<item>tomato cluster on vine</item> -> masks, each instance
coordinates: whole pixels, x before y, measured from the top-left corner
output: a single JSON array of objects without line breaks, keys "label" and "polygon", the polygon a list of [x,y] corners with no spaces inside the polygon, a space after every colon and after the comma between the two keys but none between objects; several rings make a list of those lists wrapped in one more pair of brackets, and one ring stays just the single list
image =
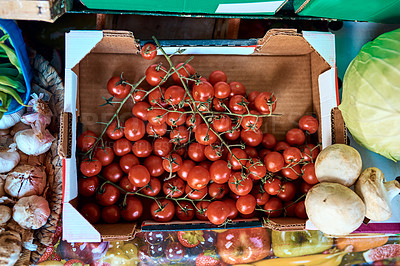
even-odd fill
[{"label": "tomato cluster on vine", "polygon": [[[164,54],[171,66],[169,70],[160,64],[150,65],[141,81],[133,85],[122,77],[111,77],[106,88],[113,98],[122,100],[119,104],[132,100],[132,116],[125,121],[121,121],[117,111],[100,134],[89,131],[82,132],[77,141],[77,145],[82,154],[80,163],[79,192],[82,196],[94,199],[83,205],[79,211],[91,222],[117,223],[122,219],[126,221],[136,221],[147,215],[157,222],[168,222],[175,218],[184,221],[198,219],[219,225],[238,217],[248,218],[261,214],[268,217],[291,216],[306,218],[304,203],[299,197],[317,182],[313,163],[319,151],[318,146],[310,143],[310,135],[317,132],[318,120],[308,115],[301,117],[298,127],[288,131],[284,140],[278,141],[273,134],[263,133],[261,128],[267,117],[272,116],[278,102],[273,93],[265,91],[253,91],[249,93],[241,82],[228,80],[227,74],[220,70],[214,70],[207,78],[200,76],[187,61],[173,66],[168,55]],[[145,59],[154,60],[157,47],[145,46],[142,55]],[[142,89],[144,82],[153,87],[149,90]],[[144,204],[149,204],[150,208],[143,208]]]}]

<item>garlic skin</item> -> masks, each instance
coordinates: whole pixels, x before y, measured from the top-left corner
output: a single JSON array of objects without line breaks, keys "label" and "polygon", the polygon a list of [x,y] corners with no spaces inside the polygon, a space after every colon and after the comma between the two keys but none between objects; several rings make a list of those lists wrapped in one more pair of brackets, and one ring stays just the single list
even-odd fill
[{"label": "garlic skin", "polygon": [[15,265],[19,258],[20,258],[20,254],[22,249],[22,241],[20,233],[14,230],[9,229],[5,229],[2,231],[0,231],[0,255],[1,253],[0,263],[1,265],[10,266]]},{"label": "garlic skin", "polygon": [[3,115],[3,116],[0,120],[0,129],[7,129],[12,127],[19,122],[20,122],[21,118],[25,111],[25,108],[23,108],[17,112],[10,114]]},{"label": "garlic skin", "polygon": [[50,134],[48,130],[46,130],[44,138],[46,138],[42,141],[39,140],[39,139],[34,133],[33,129],[28,129],[17,132],[14,137],[14,140],[19,150],[28,155],[32,155],[36,156],[45,153],[50,149],[52,142],[53,140],[54,142],[54,137]]},{"label": "garlic skin", "polygon": [[47,220],[50,215],[50,210],[49,205],[46,199],[40,196],[33,195],[31,196],[22,198],[14,205],[13,212],[13,218],[19,225],[25,229],[37,229],[41,227],[46,224]]},{"label": "garlic skin", "polygon": [[4,189],[5,182],[6,176],[7,175],[0,175],[0,198],[6,195],[6,193]]},{"label": "garlic skin", "polygon": [[42,167],[27,165],[21,165],[16,167],[13,171],[7,174],[6,180],[4,188],[5,192],[9,195],[13,197],[20,198],[33,195],[41,195],[43,192],[46,185],[46,179],[47,177],[45,172]]},{"label": "garlic skin", "polygon": [[5,173],[11,171],[20,161],[20,156],[18,152],[16,150],[16,144],[14,143],[9,146],[9,149],[2,147],[0,147],[0,173]]},{"label": "garlic skin", "polygon": [[2,225],[8,222],[10,219],[12,215],[12,211],[11,208],[5,205],[0,205],[0,225]]}]

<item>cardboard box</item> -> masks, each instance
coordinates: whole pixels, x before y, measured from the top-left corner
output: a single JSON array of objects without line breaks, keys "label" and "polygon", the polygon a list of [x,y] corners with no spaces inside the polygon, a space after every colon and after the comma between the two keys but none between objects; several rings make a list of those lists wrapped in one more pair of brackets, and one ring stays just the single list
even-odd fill
[{"label": "cardboard box", "polygon": [[[200,73],[207,77],[213,70],[220,69],[227,74],[229,81],[235,80],[243,83],[249,92],[256,90],[261,91],[273,91],[278,99],[276,113],[283,116],[267,118],[262,131],[272,133],[282,138],[290,128],[297,126],[297,122],[302,115],[309,113],[316,113],[320,122],[319,139],[323,147],[331,144],[332,138],[345,140],[343,127],[332,134],[331,128],[337,128],[341,123],[331,123],[331,117],[336,114],[332,110],[337,104],[335,69],[335,41],[332,33],[314,32],[304,32],[300,34],[293,30],[271,30],[262,39],[240,40],[209,40],[198,46],[196,41],[166,41],[161,43],[167,53],[171,54],[180,48],[186,49],[183,54],[172,57],[174,63],[185,62],[191,55],[195,55],[190,64]],[[98,106],[105,101],[101,97],[109,97],[105,86],[109,78],[122,72],[129,81],[135,82],[141,78],[150,64],[157,62],[167,63],[162,56],[158,56],[152,61],[145,60],[139,55],[140,48],[132,33],[123,31],[71,31],[66,36],[65,101],[62,130],[63,140],[60,146],[60,153],[64,158],[64,181],[63,238],[71,242],[93,242],[102,240],[131,238],[136,230],[178,230],[209,229],[213,225],[197,222],[184,223],[172,221],[166,225],[147,221],[142,224],[126,223],[115,225],[98,224],[92,226],[81,216],[76,208],[78,201],[76,152],[77,122],[81,123],[85,129],[99,132],[102,126],[95,121],[108,121],[116,108],[111,106],[103,107]],[[290,218],[277,218],[264,225],[279,230],[300,230],[305,228],[305,220]],[[257,220],[243,221],[229,226],[238,227],[262,226],[261,221]],[[121,120],[131,116],[131,107],[129,103],[122,111]]]}]

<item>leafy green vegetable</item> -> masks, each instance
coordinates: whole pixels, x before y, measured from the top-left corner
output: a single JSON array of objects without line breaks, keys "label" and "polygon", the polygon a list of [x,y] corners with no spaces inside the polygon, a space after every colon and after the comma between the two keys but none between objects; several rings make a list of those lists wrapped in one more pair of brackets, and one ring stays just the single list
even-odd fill
[{"label": "leafy green vegetable", "polygon": [[378,37],[374,40],[364,45],[358,55],[353,60],[346,71],[343,83],[343,91],[342,102],[339,107],[342,112],[345,123],[355,140],[363,146],[390,159],[396,161],[400,160],[400,29],[383,34]]}]

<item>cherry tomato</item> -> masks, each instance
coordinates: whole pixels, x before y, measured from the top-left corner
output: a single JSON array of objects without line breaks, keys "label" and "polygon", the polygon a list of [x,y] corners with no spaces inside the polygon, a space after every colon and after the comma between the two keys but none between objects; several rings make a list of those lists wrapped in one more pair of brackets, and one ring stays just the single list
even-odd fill
[{"label": "cherry tomato", "polygon": [[186,122],[186,126],[187,126],[189,130],[191,128],[194,133],[198,125],[200,125],[203,121],[200,115],[198,114],[192,115],[194,114],[187,116]]},{"label": "cherry tomato", "polygon": [[219,70],[216,70],[212,72],[211,73],[208,80],[213,85],[214,85],[218,82],[222,81],[225,82],[227,81],[227,77],[225,73],[223,71]]},{"label": "cherry tomato", "polygon": [[166,122],[168,126],[174,127],[182,125],[186,122],[186,118],[187,118],[186,114],[181,113],[178,112],[180,112],[184,112],[186,110],[182,109],[178,109],[177,112],[170,111],[168,112]]},{"label": "cherry tomato", "polygon": [[264,210],[268,211],[264,213],[267,215],[265,216],[270,217],[278,217],[282,214],[283,210],[282,211],[283,206],[282,201],[279,199],[275,197],[271,197],[268,201],[264,206]]},{"label": "cherry tomato", "polygon": [[304,115],[306,116],[301,117],[299,121],[299,128],[304,131],[306,131],[310,134],[314,134],[318,129],[319,125],[318,120],[312,116],[308,115]]},{"label": "cherry tomato", "polygon": [[135,155],[131,154],[126,154],[120,158],[119,164],[121,168],[124,173],[128,173],[132,166],[137,165],[139,164],[139,160]]},{"label": "cherry tomato", "polygon": [[168,105],[165,100],[164,95],[166,91],[167,90],[163,87],[159,87],[158,89],[155,89],[151,91],[148,95],[148,100],[151,106],[159,107],[161,105],[162,107],[166,107]]},{"label": "cherry tomato", "polygon": [[265,149],[261,149],[258,153],[259,158],[260,158],[263,162],[265,157],[269,152],[270,154],[271,150]]},{"label": "cherry tomato", "polygon": [[191,188],[196,189],[201,189],[205,187],[206,187],[210,180],[210,175],[208,170],[201,166],[194,166],[189,172],[188,178],[187,179],[187,183]]},{"label": "cherry tomato", "polygon": [[167,122],[167,113],[166,111],[159,108],[153,108],[153,109],[148,111],[148,122],[153,125],[158,126],[156,125],[161,125]]},{"label": "cherry tomato", "polygon": [[229,210],[228,219],[235,219],[237,217],[238,213],[238,211],[236,207],[236,203],[235,200],[231,199],[232,198],[228,198],[224,200],[224,203],[228,206]]},{"label": "cherry tomato", "polygon": [[146,102],[136,102],[132,109],[132,114],[138,118],[144,121],[147,121],[148,119],[148,110],[150,107],[150,105]]},{"label": "cherry tomato", "polygon": [[92,131],[86,130],[88,131],[85,131],[78,137],[77,142],[77,146],[82,152],[86,152],[92,148],[97,139],[97,135]]},{"label": "cherry tomato", "polygon": [[191,160],[184,160],[182,164],[182,166],[177,172],[178,175],[182,180],[187,181],[188,176],[189,172],[195,165],[195,163]]},{"label": "cherry tomato", "polygon": [[168,138],[166,137],[163,137],[156,139],[153,144],[153,154],[161,157],[165,157],[166,156],[171,152],[172,148],[172,144]]},{"label": "cherry tomato", "polygon": [[255,180],[258,180],[262,178],[266,175],[267,170],[266,166],[262,163],[260,159],[256,158],[252,158],[252,159],[248,161],[246,165],[249,176],[251,178]]},{"label": "cherry tomato", "polygon": [[230,117],[226,115],[218,115],[220,116],[216,116],[213,120],[212,125],[216,132],[224,132],[230,130],[232,127],[232,122]]},{"label": "cherry tomato", "polygon": [[254,147],[259,146],[257,145],[261,144],[263,138],[263,134],[260,130],[256,129],[252,130],[242,130],[241,133],[241,138],[243,142],[247,145]]},{"label": "cherry tomato", "polygon": [[157,48],[154,44],[150,43],[146,43],[141,49],[141,55],[144,59],[149,60],[150,60],[154,59],[157,55]]},{"label": "cherry tomato", "polygon": [[225,183],[223,184],[211,183],[208,188],[208,192],[211,198],[214,199],[221,199],[229,192],[229,188],[227,184]]},{"label": "cherry tomato", "polygon": [[176,206],[176,211],[175,213],[177,218],[182,221],[192,221],[195,215],[195,209],[192,203],[185,201],[181,201],[177,207]]},{"label": "cherry tomato", "polygon": [[225,133],[224,136],[227,140],[233,141],[238,139],[240,136],[241,132],[239,128],[236,129],[232,128],[229,132]]},{"label": "cherry tomato", "polygon": [[243,114],[247,112],[246,106],[247,106],[249,102],[248,101],[243,95],[234,95],[229,101],[229,108],[231,112],[238,114]]},{"label": "cherry tomato", "polygon": [[132,147],[132,151],[136,156],[140,158],[147,157],[152,153],[152,146],[150,142],[146,140],[142,139],[135,142]]},{"label": "cherry tomato", "polygon": [[115,204],[118,200],[120,196],[120,193],[118,189],[114,186],[108,183],[104,185],[98,190],[98,191],[96,195],[96,202],[101,205],[104,206],[109,206]]},{"label": "cherry tomato", "polygon": [[192,199],[197,200],[201,199],[205,197],[208,191],[207,187],[205,187],[201,189],[193,189],[188,185],[186,185],[185,190],[185,192],[188,198]]},{"label": "cherry tomato", "polygon": [[101,214],[102,220],[106,223],[112,224],[117,223],[120,219],[120,209],[115,205],[110,205],[112,206],[107,206],[102,209]]},{"label": "cherry tomato", "polygon": [[295,211],[296,203],[295,203],[292,201],[286,201],[288,202],[284,202],[284,208],[285,216],[290,217],[295,217],[296,215],[295,216]]},{"label": "cherry tomato", "polygon": [[262,185],[257,185],[252,189],[251,194],[255,197],[257,205],[261,206],[265,205],[268,200],[269,200],[270,196],[269,194],[265,192]]},{"label": "cherry tomato", "polygon": [[174,217],[175,211],[175,207],[172,201],[167,199],[162,199],[157,201],[153,201],[150,207],[150,212],[153,219],[157,222],[169,222]]},{"label": "cherry tomato", "polygon": [[129,93],[131,89],[131,86],[127,84],[123,84],[123,81],[127,81],[123,79],[122,80],[121,76],[117,76],[110,78],[108,82],[107,83],[107,89],[110,94],[111,95],[116,98],[119,99],[124,99]]},{"label": "cherry tomato", "polygon": [[117,124],[114,120],[108,127],[106,130],[106,134],[110,139],[115,140],[121,139],[124,135],[124,131],[122,123],[119,128],[117,128]]},{"label": "cherry tomato", "polygon": [[212,131],[208,128],[206,124],[200,124],[196,129],[195,134],[195,138],[198,143],[205,145],[209,145],[215,143],[218,139],[217,135]]},{"label": "cherry tomato", "polygon": [[305,201],[303,200],[304,201],[299,201],[295,206],[295,215],[300,218],[304,219],[308,219],[308,218],[305,208]]},{"label": "cherry tomato", "polygon": [[230,177],[228,183],[229,187],[233,193],[238,194],[236,195],[242,196],[246,195],[250,193],[253,187],[253,183],[251,178],[242,176],[243,175],[239,172],[234,172]]},{"label": "cherry tomato", "polygon": [[[243,167],[241,166],[245,166],[247,162],[247,155],[245,151],[239,148],[233,148],[227,157],[227,161],[230,162],[232,171],[233,170],[239,170]],[[234,155],[235,157],[232,156]]]},{"label": "cherry tomato", "polygon": [[281,172],[283,176],[284,176],[290,179],[294,180],[298,178],[301,174],[301,169],[300,165],[296,164],[292,165],[288,165],[286,164],[284,168],[282,168]]},{"label": "cherry tomato", "polygon": [[[178,72],[183,78],[187,78],[190,76],[195,74],[196,73],[194,68],[190,65],[187,62],[184,66],[184,63],[180,63],[175,66],[176,69],[179,69]],[[172,77],[175,83],[180,84],[181,84],[181,82],[180,78],[176,72],[175,71],[172,75]]]},{"label": "cherry tomato", "polygon": [[305,141],[305,136],[304,132],[300,129],[296,128],[293,128],[286,133],[286,141],[288,144],[293,146],[298,145],[302,145]]},{"label": "cherry tomato", "polygon": [[146,131],[144,122],[140,119],[135,117],[132,117],[127,120],[124,125],[124,132],[125,138],[131,141],[137,141],[141,139],[144,135]]},{"label": "cherry tomato", "polygon": [[292,146],[289,145],[289,144],[283,141],[279,141],[278,144],[277,142],[274,148],[274,150],[278,152],[282,152],[286,149]]},{"label": "cherry tomato", "polygon": [[303,181],[302,183],[301,181],[300,190],[302,194],[304,194],[308,192],[314,185],[308,184],[308,183]]},{"label": "cherry tomato", "polygon": [[256,149],[255,148],[250,146],[246,146],[244,150],[246,153],[248,157],[253,158],[258,157],[258,153]]},{"label": "cherry tomato", "polygon": [[100,208],[97,204],[93,203],[87,203],[81,207],[80,212],[84,218],[92,224],[96,224],[100,219],[101,212]]},{"label": "cherry tomato", "polygon": [[282,201],[289,201],[293,199],[295,195],[296,191],[296,189],[295,185],[291,182],[286,182],[281,185],[281,188],[277,195]]},{"label": "cherry tomato", "polygon": [[79,178],[78,181],[78,193],[86,197],[89,197],[94,195],[99,185],[99,181],[96,175],[91,177],[87,177]]},{"label": "cherry tomato", "polygon": [[99,161],[95,158],[91,159],[93,160],[89,160],[87,159],[85,160],[80,163],[80,170],[83,175],[89,177],[95,176],[100,173],[100,172],[102,168],[101,162]]},{"label": "cherry tomato", "polygon": [[193,94],[193,98],[195,101],[204,102],[205,102],[214,97],[214,89],[212,85],[210,83],[206,82],[201,82],[198,84],[193,85],[193,89],[192,94]]},{"label": "cherry tomato", "polygon": [[102,147],[97,147],[94,156],[95,154],[95,158],[96,158],[101,162],[102,166],[106,166],[112,163],[114,159],[114,153],[112,148],[110,147],[100,148]]},{"label": "cherry tomato", "polygon": [[132,148],[132,143],[128,140],[126,138],[122,138],[115,141],[113,147],[114,154],[121,157],[131,152]]},{"label": "cherry tomato", "polygon": [[240,196],[239,198],[236,202],[236,207],[239,212],[243,214],[250,214],[255,210],[256,204],[256,200],[254,196],[250,194],[246,194],[248,195]]},{"label": "cherry tomato", "polygon": [[283,155],[285,162],[285,163],[290,164],[295,163],[299,163],[301,159],[301,152],[298,148],[294,147],[289,147],[283,151]]},{"label": "cherry tomato", "polygon": [[177,172],[181,167],[183,163],[182,158],[176,153],[170,153],[167,158],[164,159],[162,164],[164,169],[168,172]]},{"label": "cherry tomato", "polygon": [[214,98],[213,101],[213,109],[214,107],[215,111],[222,112],[227,110],[228,108],[229,103],[229,99],[227,98],[222,99]]},{"label": "cherry tomato", "polygon": [[254,114],[254,116],[244,116],[241,123],[242,128],[246,130],[257,130],[261,127],[263,122],[263,118],[262,117],[258,117],[259,113],[257,111],[251,110],[250,109],[250,114]]},{"label": "cherry tomato", "polygon": [[122,177],[124,174],[124,173],[118,163],[115,162],[107,166],[102,169],[102,175],[108,180],[115,183],[119,182],[119,181]]},{"label": "cherry tomato", "polygon": [[165,76],[166,76],[167,71],[165,67],[155,64],[153,64],[147,68],[145,75],[146,75],[146,80],[150,86],[156,86],[160,84]]},{"label": "cherry tomato", "polygon": [[230,86],[226,82],[220,81],[221,82],[217,82],[214,86],[215,97],[221,99],[223,99],[229,97],[231,90]]},{"label": "cherry tomato", "polygon": [[150,182],[142,189],[143,193],[144,194],[153,197],[157,196],[160,193],[161,189],[161,182],[158,178],[154,177],[151,177]]},{"label": "cherry tomato", "polygon": [[276,137],[272,134],[268,133],[264,133],[266,134],[263,134],[262,144],[265,148],[270,149],[274,149],[274,148],[277,143]]},{"label": "cherry tomato", "polygon": [[213,161],[219,160],[222,156],[223,150],[223,146],[217,145],[216,146],[212,145],[209,145],[205,147],[204,152],[205,155],[208,160]]},{"label": "cherry tomato", "polygon": [[248,94],[248,99],[250,103],[254,103],[254,102],[256,98],[260,93],[259,91],[253,91]]},{"label": "cherry tomato", "polygon": [[211,161],[206,160],[201,162],[197,165],[202,167],[209,171],[210,167],[212,163]]},{"label": "cherry tomato", "polygon": [[150,181],[150,174],[146,167],[142,165],[134,165],[136,166],[132,166],[129,172],[128,176],[129,180],[134,186],[139,187],[143,187],[147,185]]},{"label": "cherry tomato", "polygon": [[269,114],[273,112],[275,110],[276,106],[276,98],[272,93],[268,92],[262,92],[255,98],[254,103],[254,104],[258,112],[259,112],[262,114]]},{"label": "cherry tomato", "polygon": [[188,151],[188,155],[192,160],[196,162],[200,162],[206,159],[204,152],[206,146],[195,142],[189,145]]},{"label": "cherry tomato", "polygon": [[195,214],[197,218],[198,219],[203,221],[207,221],[208,219],[206,213],[206,211],[211,202],[207,201],[201,201],[197,203],[196,204],[196,210]]},{"label": "cherry tomato", "polygon": [[319,153],[319,147],[317,147],[313,144],[306,144],[299,147],[302,152],[302,157],[304,161],[309,162],[315,162],[316,159]]},{"label": "cherry tomato", "polygon": [[284,164],[284,160],[282,155],[279,153],[275,151],[267,154],[264,159],[264,162],[267,168],[267,170],[274,173],[279,171],[283,168]]},{"label": "cherry tomato", "polygon": [[121,212],[121,217],[126,221],[134,221],[139,219],[143,213],[143,205],[141,201],[141,200],[134,196],[127,196],[126,199],[126,205],[122,207]]},{"label": "cherry tomato", "polygon": [[302,177],[304,181],[311,185],[313,185],[319,182],[315,174],[315,164],[313,163],[309,163],[305,165],[304,164],[301,170],[302,173]]},{"label": "cherry tomato", "polygon": [[133,185],[129,180],[127,176],[125,176],[121,178],[119,182],[119,186],[123,189],[128,192],[135,192],[138,188]]},{"label": "cherry tomato", "polygon": [[171,129],[170,136],[171,142],[177,145],[186,143],[189,139],[189,133],[188,129],[184,126],[179,126],[179,127]]},{"label": "cherry tomato", "polygon": [[184,100],[186,92],[185,92],[184,88],[181,87],[176,85],[174,85],[167,88],[164,95],[165,99],[166,102],[170,105],[179,105],[179,103],[183,100]]},{"label": "cherry tomato", "polygon": [[144,161],[143,165],[147,168],[149,172],[151,177],[157,177],[162,175],[165,171],[163,167],[162,166],[162,158],[153,155],[148,157],[144,160]]},{"label": "cherry tomato", "polygon": [[166,123],[160,124],[162,125],[153,125],[149,123],[147,123],[146,127],[146,131],[148,135],[154,137],[163,136],[165,135],[167,131],[167,127]]},{"label": "cherry tomato", "polygon": [[232,191],[230,191],[229,196],[230,198],[236,201],[240,196],[236,194]]},{"label": "cherry tomato", "polygon": [[227,218],[230,213],[230,210],[226,203],[222,201],[215,201],[208,205],[206,212],[206,215],[209,221],[214,224],[219,225],[225,222]]},{"label": "cherry tomato", "polygon": [[136,88],[133,93],[134,102],[139,102],[143,100],[146,94],[146,93],[143,89],[139,87],[140,88]]},{"label": "cherry tomato", "polygon": [[183,180],[178,177],[174,177],[174,178],[168,180],[163,183],[163,191],[166,196],[166,197],[177,198],[182,196],[185,190],[185,184]]},{"label": "cherry tomato", "polygon": [[231,90],[230,97],[233,97],[235,95],[241,95],[245,96],[246,94],[246,90],[245,86],[242,83],[235,81],[229,83]]},{"label": "cherry tomato", "polygon": [[277,195],[279,192],[281,188],[281,180],[275,177],[272,178],[267,180],[264,185],[264,190],[270,195]]}]

